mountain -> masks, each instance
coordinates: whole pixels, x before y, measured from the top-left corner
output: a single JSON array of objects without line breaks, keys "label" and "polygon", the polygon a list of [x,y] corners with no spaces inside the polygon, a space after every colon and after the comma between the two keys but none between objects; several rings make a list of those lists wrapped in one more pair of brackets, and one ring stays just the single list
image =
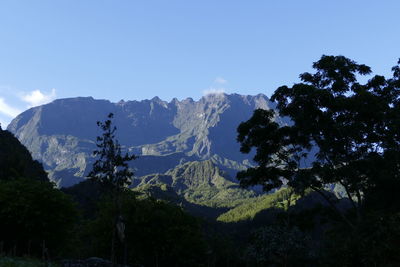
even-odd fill
[{"label": "mountain", "polygon": [[239,145],[236,141],[236,129],[240,122],[249,119],[254,109],[258,108],[269,109],[275,107],[265,95],[247,96],[235,94],[213,94],[202,97],[198,102],[190,98],[180,101],[174,98],[171,102],[164,101],[155,96],[152,100],[134,101],[122,101],[115,103],[105,100],[96,100],[90,97],[81,97],[56,100],[48,104],[32,108],[22,113],[11,122],[7,129],[15,135],[29,150],[32,154],[33,158],[43,163],[44,167],[48,172],[51,180],[55,182],[61,187],[67,187],[82,181],[90,170],[94,160],[92,152],[95,148],[95,140],[101,133],[96,124],[97,121],[104,121],[108,113],[113,112],[117,129],[117,136],[124,150],[134,153],[140,157],[132,163],[135,173],[138,177],[156,173],[163,174],[179,165],[189,162],[208,160],[227,174],[228,180],[235,183],[235,172],[251,165],[251,156],[240,154]]}]

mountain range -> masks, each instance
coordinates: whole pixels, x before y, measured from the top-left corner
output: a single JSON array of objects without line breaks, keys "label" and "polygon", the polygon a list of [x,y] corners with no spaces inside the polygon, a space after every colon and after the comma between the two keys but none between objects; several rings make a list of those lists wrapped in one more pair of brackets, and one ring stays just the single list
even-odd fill
[{"label": "mountain range", "polygon": [[[133,187],[151,194],[177,197],[174,202],[182,202],[219,209],[230,209],[254,198],[260,193],[257,188],[241,189],[235,177],[237,172],[252,165],[252,154],[241,154],[239,145],[236,140],[236,129],[241,122],[249,119],[255,109],[273,109],[274,105],[266,96],[261,94],[254,96],[234,94],[209,94],[196,101],[189,98],[180,101],[176,99],[168,102],[155,97],[149,100],[135,101],[121,101],[114,103],[107,100],[97,100],[90,97],[82,97],[59,99],[47,104],[29,109],[18,116],[7,127],[29,151],[34,159],[42,163],[50,179],[60,187],[71,187],[85,180],[95,160],[93,152],[96,148],[96,137],[103,134],[97,125],[97,121],[104,121],[109,113],[114,113],[113,123],[117,127],[116,136],[124,152],[133,153],[139,157],[129,165],[134,171]],[[275,120],[282,124],[288,123],[283,119],[277,116]]]},{"label": "mountain range", "polygon": [[9,124],[8,128],[32,154],[33,158],[43,163],[44,167],[49,173],[49,177],[60,187],[67,187],[82,181],[90,170],[94,160],[92,152],[95,148],[95,140],[101,133],[96,124],[97,121],[103,121],[110,112],[114,113],[117,137],[124,150],[137,154],[139,158],[132,163],[136,176],[142,176],[154,173],[163,173],[182,163],[193,161],[209,160],[225,172],[233,179],[237,171],[251,165],[250,156],[241,154],[239,150],[239,145],[236,141],[236,129],[239,123],[248,119],[255,108],[270,109],[273,105],[265,95],[247,96],[235,94],[210,94],[197,101],[188,98],[181,101],[174,99],[169,102],[163,101],[157,97],[150,100],[134,101],[122,101],[115,103],[105,100],[96,100],[90,97],[81,97],[56,100],[48,104],[32,108],[20,114]]}]

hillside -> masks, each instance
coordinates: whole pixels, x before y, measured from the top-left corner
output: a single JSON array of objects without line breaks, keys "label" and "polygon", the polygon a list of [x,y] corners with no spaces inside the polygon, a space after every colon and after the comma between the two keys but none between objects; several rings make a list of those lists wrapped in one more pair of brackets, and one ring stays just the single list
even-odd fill
[{"label": "hillside", "polygon": [[236,222],[247,220],[252,220],[255,216],[263,211],[270,209],[287,209],[289,205],[294,205],[300,197],[299,195],[290,195],[288,189],[284,188],[272,194],[267,194],[254,198],[245,201],[241,204],[230,210],[220,215],[217,220],[225,223]]},{"label": "hillside", "polygon": [[32,157],[27,148],[23,146],[13,134],[0,128],[0,180],[9,180],[21,178],[25,178],[40,181],[48,181],[47,175],[42,166],[38,161],[32,159]]},{"label": "hillside", "polygon": [[[166,188],[162,191],[167,192],[167,188],[171,189],[178,196],[186,201],[197,205],[218,208],[229,208],[234,207],[255,196],[255,192],[240,188],[236,182],[232,182],[227,173],[222,171],[209,160],[203,161],[189,162],[178,166],[162,174],[153,174],[135,179],[135,190],[140,191],[152,189],[156,186],[160,188]],[[169,195],[162,195],[156,194],[155,196],[161,198],[169,198]]]}]

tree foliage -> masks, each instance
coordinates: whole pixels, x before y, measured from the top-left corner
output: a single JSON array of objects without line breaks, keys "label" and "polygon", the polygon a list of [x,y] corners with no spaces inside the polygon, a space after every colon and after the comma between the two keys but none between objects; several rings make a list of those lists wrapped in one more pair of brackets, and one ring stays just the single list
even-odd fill
[{"label": "tree foliage", "polygon": [[116,127],[112,125],[113,114],[109,113],[107,121],[103,122],[98,121],[97,125],[101,128],[103,132],[102,136],[97,136],[97,148],[99,149],[94,151],[94,155],[99,157],[95,162],[92,170],[88,176],[93,180],[103,185],[103,189],[107,190],[113,201],[113,218],[110,227],[112,235],[111,242],[111,260],[114,267],[118,259],[117,255],[118,245],[124,247],[125,246],[123,262],[126,263],[127,259],[125,228],[126,226],[124,217],[122,216],[121,205],[121,197],[127,187],[131,184],[133,173],[128,166],[128,162],[135,159],[135,155],[126,153],[122,156],[121,146],[115,136]]},{"label": "tree foliage", "polygon": [[10,180],[0,181],[0,242],[2,242],[2,252],[18,255],[33,255],[40,256],[43,252],[43,245],[48,248],[51,256],[56,256],[60,251],[66,247],[67,242],[75,221],[78,214],[75,205],[69,197],[57,189],[49,182],[35,181],[27,179]]},{"label": "tree foliage", "polygon": [[309,261],[311,257],[310,252],[310,245],[309,247],[310,238],[303,233],[296,227],[292,228],[274,225],[272,226],[266,226],[254,231],[251,244],[246,248],[246,257],[253,262],[257,263],[257,266],[268,266],[272,265],[283,266],[307,266],[311,263]]},{"label": "tree foliage", "polygon": [[38,256],[43,253],[45,247],[50,255],[55,256],[67,247],[67,242],[76,218],[78,216],[77,211],[73,202],[69,197],[54,187],[54,184],[50,183],[46,173],[40,163],[34,160],[27,149],[9,132],[0,129],[0,250],[0,254],[4,253],[11,255],[33,255]]},{"label": "tree foliage", "polygon": [[109,113],[107,121],[103,122],[98,121],[97,125],[101,128],[103,132],[102,136],[97,136],[97,144],[98,150],[94,150],[94,155],[99,157],[95,162],[91,171],[88,176],[104,185],[107,188],[120,190],[129,185],[130,185],[133,173],[128,166],[129,161],[136,159],[135,155],[126,153],[123,155],[121,151],[121,146],[115,136],[116,127],[112,125],[113,114]]},{"label": "tree foliage", "polygon": [[[121,215],[125,218],[126,226],[126,239],[127,245],[128,263],[146,266],[200,266],[205,260],[205,245],[199,225],[198,221],[178,207],[165,202],[152,199],[146,199],[138,200],[133,192],[125,191],[121,196]],[[110,250],[110,242],[107,242],[112,238],[112,234],[109,230],[113,225],[114,208],[112,199],[108,198],[102,200],[99,205],[99,212],[95,219],[88,221],[83,234],[83,238],[85,245],[85,252],[87,256],[94,255],[107,258]],[[119,247],[117,253],[118,257],[118,261],[122,261],[122,252],[123,248]]]},{"label": "tree foliage", "polygon": [[[339,184],[343,186],[347,195],[359,217],[365,200],[370,193],[387,184],[398,184],[399,178],[400,154],[400,66],[393,67],[393,77],[388,79],[377,74],[364,83],[358,81],[360,77],[371,73],[370,67],[355,62],[343,56],[323,56],[313,66],[315,73],[304,73],[300,75],[301,81],[291,87],[283,86],[277,89],[270,100],[277,102],[277,110],[256,110],[249,120],[240,124],[238,128],[238,140],[241,144],[241,151],[246,154],[256,147],[254,161],[259,165],[241,172],[237,176],[243,186],[262,184],[265,190],[281,187],[284,181],[300,192],[309,187],[323,194],[325,186],[331,184]],[[274,119],[276,115],[288,117],[292,122],[288,125],[279,125]]]}]

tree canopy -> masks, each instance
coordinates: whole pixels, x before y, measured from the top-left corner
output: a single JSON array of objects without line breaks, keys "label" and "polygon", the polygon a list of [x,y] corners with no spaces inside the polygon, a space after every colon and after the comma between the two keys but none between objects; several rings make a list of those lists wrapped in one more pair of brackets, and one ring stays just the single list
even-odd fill
[{"label": "tree canopy", "polygon": [[[238,173],[237,177],[243,186],[248,186],[260,184],[267,190],[281,187],[285,182],[300,192],[309,187],[322,194],[328,184],[340,184],[344,189],[355,210],[359,213],[368,194],[384,184],[399,184],[400,148],[400,65],[392,67],[393,77],[387,79],[383,76],[375,75],[364,83],[360,82],[363,76],[371,74],[370,67],[355,62],[343,56],[323,56],[312,65],[316,73],[304,73],[300,75],[301,82],[290,87],[282,86],[277,89],[270,100],[277,102],[276,110],[256,110],[249,120],[239,125],[237,139],[241,145],[241,152],[250,153],[252,149],[256,149],[254,160],[257,166]],[[290,123],[283,125],[274,121],[277,115],[290,118]]]},{"label": "tree canopy", "polygon": [[33,159],[28,150],[14,137],[12,133],[0,129],[0,255],[4,252],[16,255],[41,255],[44,246],[50,248],[50,254],[54,256],[66,247],[66,244],[74,224],[75,217],[77,217],[77,211],[74,203],[69,197],[54,187],[54,184],[49,181],[47,174],[44,170],[42,164]]},{"label": "tree canopy", "polygon": [[78,214],[75,205],[70,197],[53,187],[53,183],[24,179],[20,178],[15,180],[0,180],[0,242],[4,245],[3,249],[7,252],[14,247],[14,254],[21,255],[24,253],[28,255],[41,255],[43,245],[50,248],[50,254],[53,256],[65,247],[72,230],[75,220]]}]

